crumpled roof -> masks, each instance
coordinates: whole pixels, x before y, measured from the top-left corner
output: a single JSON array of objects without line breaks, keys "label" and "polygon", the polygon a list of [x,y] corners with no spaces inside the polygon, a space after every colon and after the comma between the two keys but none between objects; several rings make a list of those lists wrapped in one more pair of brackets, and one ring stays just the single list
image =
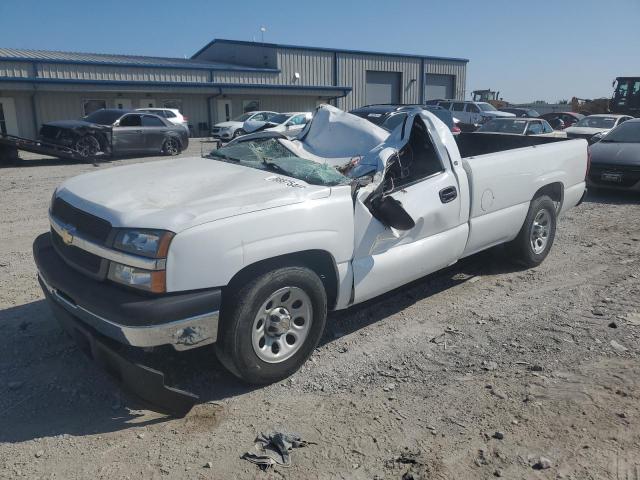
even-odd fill
[{"label": "crumpled roof", "polygon": [[343,165],[354,157],[365,156],[389,137],[389,132],[360,117],[350,114],[330,105],[322,105],[317,109],[313,118],[296,139],[283,141],[287,147],[303,158],[321,162],[326,162],[332,166]]}]

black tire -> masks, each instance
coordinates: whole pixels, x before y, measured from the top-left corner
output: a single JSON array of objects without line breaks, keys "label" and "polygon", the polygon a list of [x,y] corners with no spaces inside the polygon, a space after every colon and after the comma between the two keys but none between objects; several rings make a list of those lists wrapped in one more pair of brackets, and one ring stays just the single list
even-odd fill
[{"label": "black tire", "polygon": [[[515,261],[527,267],[534,267],[540,265],[547,256],[554,242],[557,222],[557,210],[556,205],[549,196],[543,195],[532,200],[524,223],[517,237],[508,245],[512,256]],[[545,228],[543,228],[545,219],[546,219],[546,240],[543,232]]]},{"label": "black tire", "polygon": [[[327,310],[327,298],[323,283],[312,270],[299,266],[290,266],[268,272],[243,285],[225,299],[221,314],[220,327],[216,349],[218,358],[227,369],[242,380],[252,384],[267,384],[279,381],[291,375],[303,365],[316,347],[323,333],[326,322]],[[252,337],[259,313],[264,305],[274,293],[289,286],[304,291],[311,303],[311,323],[305,338],[292,356],[277,363],[269,363],[258,356],[254,347]]]},{"label": "black tire", "polygon": [[162,148],[162,154],[169,156],[173,156],[178,155],[181,151],[181,145],[179,139],[175,137],[167,137],[164,142]]},{"label": "black tire", "polygon": [[234,139],[238,137],[246,134],[246,131],[245,131],[241,128],[235,131],[232,137]]},{"label": "black tire", "polygon": [[89,161],[93,161],[94,157],[101,151],[100,143],[96,137],[92,135],[85,135],[76,140],[74,147],[76,151],[79,155],[82,160]]}]

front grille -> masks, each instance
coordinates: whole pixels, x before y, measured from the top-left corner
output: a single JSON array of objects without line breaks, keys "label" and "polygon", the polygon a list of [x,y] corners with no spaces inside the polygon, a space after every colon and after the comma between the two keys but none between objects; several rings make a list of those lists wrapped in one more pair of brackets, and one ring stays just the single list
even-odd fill
[{"label": "front grille", "polygon": [[107,221],[76,208],[58,197],[53,201],[52,211],[52,215],[64,223],[73,226],[79,234],[102,243],[106,242],[112,228],[111,224]]},{"label": "front grille", "polygon": [[219,128],[213,128],[212,131],[214,133],[219,133],[221,129]]},{"label": "front grille", "polygon": [[66,245],[58,233],[53,230],[51,230],[52,239],[54,247],[60,256],[68,263],[72,266],[94,277],[101,276],[102,258],[71,245]]},{"label": "front grille", "polygon": [[[589,178],[594,184],[609,185],[623,187],[631,187],[640,181],[640,166],[630,166],[598,164],[592,164],[589,173]],[[608,173],[621,174],[622,176],[620,182],[608,181],[602,180],[602,173]]]}]

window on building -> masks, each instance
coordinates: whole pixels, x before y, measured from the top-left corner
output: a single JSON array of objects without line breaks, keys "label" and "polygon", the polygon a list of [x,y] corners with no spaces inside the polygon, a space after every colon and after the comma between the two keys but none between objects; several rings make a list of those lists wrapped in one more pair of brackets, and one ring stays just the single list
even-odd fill
[{"label": "window on building", "polygon": [[83,115],[85,116],[89,115],[94,112],[101,109],[106,109],[106,100],[96,99],[90,99],[88,100],[84,100],[82,105],[83,107]]},{"label": "window on building", "polygon": [[161,119],[159,118],[147,115],[142,116],[142,126],[147,127],[163,127],[165,126]]},{"label": "window on building", "polygon": [[243,112],[245,113],[260,110],[260,102],[257,100],[243,100],[242,103]]}]

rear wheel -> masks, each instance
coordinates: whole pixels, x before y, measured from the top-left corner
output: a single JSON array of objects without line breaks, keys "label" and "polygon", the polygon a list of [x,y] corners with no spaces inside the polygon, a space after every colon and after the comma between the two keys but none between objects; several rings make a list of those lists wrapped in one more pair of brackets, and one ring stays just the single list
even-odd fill
[{"label": "rear wheel", "polygon": [[278,269],[264,274],[235,291],[225,300],[217,345],[217,353],[220,360],[233,374],[250,383],[263,384],[276,382],[294,373],[309,357],[320,340],[326,322],[327,300],[323,284],[319,277],[308,268],[295,266]]},{"label": "rear wheel", "polygon": [[536,198],[532,201],[525,221],[518,235],[509,245],[514,258],[518,262],[528,267],[533,267],[542,263],[548,254],[553,244],[555,237],[557,214],[557,207],[550,197],[545,195]]},{"label": "rear wheel", "polygon": [[163,146],[162,151],[165,155],[172,156],[178,155],[180,152],[180,145],[179,140],[173,137],[168,137],[164,142]]},{"label": "rear wheel", "polygon": [[82,159],[86,160],[95,157],[100,150],[100,144],[95,136],[89,135],[85,135],[77,140],[75,144],[75,149]]}]

